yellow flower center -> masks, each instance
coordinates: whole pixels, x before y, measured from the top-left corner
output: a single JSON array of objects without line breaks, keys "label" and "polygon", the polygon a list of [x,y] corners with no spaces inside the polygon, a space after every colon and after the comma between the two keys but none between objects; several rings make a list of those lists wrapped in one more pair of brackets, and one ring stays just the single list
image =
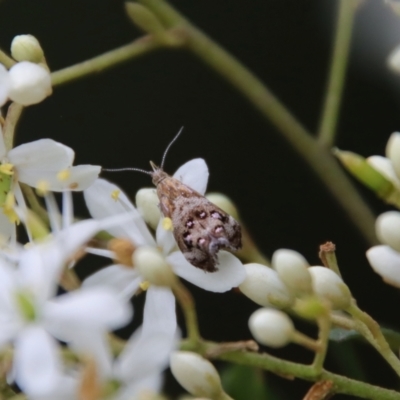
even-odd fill
[{"label": "yellow flower center", "polygon": [[164,230],[168,230],[172,231],[173,229],[173,224],[171,219],[167,217],[165,217],[162,221],[162,227]]},{"label": "yellow flower center", "polygon": [[120,194],[120,190],[116,189],[117,190],[112,191],[111,196],[112,199],[116,201],[118,200]]},{"label": "yellow flower center", "polygon": [[57,179],[60,181],[65,181],[69,178],[71,174],[69,169],[65,169],[60,171],[59,171],[57,175]]}]

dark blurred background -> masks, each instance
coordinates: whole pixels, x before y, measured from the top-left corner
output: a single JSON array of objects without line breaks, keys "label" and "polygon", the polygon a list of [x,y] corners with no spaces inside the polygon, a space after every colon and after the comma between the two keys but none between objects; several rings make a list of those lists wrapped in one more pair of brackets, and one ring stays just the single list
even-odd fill
[{"label": "dark blurred background", "polygon": [[[56,88],[52,96],[42,103],[26,110],[18,129],[17,144],[49,136],[75,149],[77,164],[90,163],[112,168],[126,166],[149,168],[149,160],[159,161],[166,146],[181,126],[185,126],[185,132],[169,153],[165,168],[171,173],[184,162],[200,156],[207,161],[210,171],[209,191],[221,191],[233,199],[259,247],[268,256],[281,246],[298,250],[313,264],[318,264],[318,246],[329,239],[337,244],[337,254],[343,276],[361,307],[385,326],[400,330],[398,290],[386,285],[372,271],[365,259],[366,243],[302,159],[298,157],[279,133],[239,94],[199,60],[184,51],[162,50],[131,61],[103,73]],[[265,83],[310,131],[316,131],[323,101],[338,2],[331,0],[252,0],[213,1],[175,0],[173,5],[259,76]],[[400,20],[380,0],[366,0],[360,9],[356,18],[345,92],[338,127],[337,146],[365,155],[383,154],[389,134],[400,129],[400,77],[387,70],[386,57],[400,41]],[[142,35],[126,18],[121,0],[3,0],[0,4],[0,46],[8,51],[12,39],[16,34],[31,33],[41,41],[50,68],[55,71],[127,43]],[[257,306],[238,293],[214,294],[191,287],[196,298],[202,334],[206,339],[227,341],[250,338],[246,320]],[[387,387],[398,388],[398,380],[374,350],[359,342],[352,347],[334,344],[328,358],[328,366],[331,370]],[[297,380],[290,382],[269,374],[264,376],[276,398],[301,399],[311,384]],[[107,176],[133,197],[139,188],[151,185],[146,175],[124,173]],[[294,346],[273,353],[292,360],[310,362],[313,355]],[[388,209],[369,192],[355,183],[376,214]],[[173,397],[179,392],[178,385],[171,380],[167,389]],[[312,334],[314,330],[300,321],[295,321],[299,328]],[[82,200],[77,198],[77,215],[85,215]]]}]

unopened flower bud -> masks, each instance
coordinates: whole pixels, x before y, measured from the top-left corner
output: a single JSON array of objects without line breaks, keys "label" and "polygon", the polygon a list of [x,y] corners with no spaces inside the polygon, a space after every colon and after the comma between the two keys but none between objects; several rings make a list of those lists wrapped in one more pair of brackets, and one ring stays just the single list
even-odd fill
[{"label": "unopened flower bud", "polygon": [[160,35],[165,32],[165,29],[159,18],[150,10],[146,7],[140,4],[133,2],[125,2],[125,7],[128,17],[133,21],[136,26],[145,32],[151,34]]},{"label": "unopened flower bud", "polygon": [[144,279],[155,285],[172,287],[174,285],[176,278],[170,266],[166,262],[162,254],[155,248],[151,246],[142,246],[135,250],[133,257],[133,264],[138,270]]},{"label": "unopened flower bud", "polygon": [[386,155],[390,160],[392,163],[395,172],[398,178],[399,176],[400,178],[400,133],[398,132],[394,132],[390,137],[387,143],[386,150]]},{"label": "unopened flower bud", "polygon": [[177,381],[190,393],[195,396],[209,398],[213,399],[221,396],[223,391],[218,373],[214,366],[207,360],[195,353],[186,351],[177,351],[172,353],[170,360],[170,367],[173,374]]},{"label": "unopened flower bud", "polygon": [[161,216],[159,205],[159,200],[155,189],[151,188],[143,188],[138,191],[136,195],[136,205],[139,211],[148,225],[155,230],[156,229]]},{"label": "unopened flower bud", "polygon": [[247,275],[244,281],[239,287],[244,294],[259,305],[268,307],[269,306],[280,308],[290,307],[295,299],[288,289],[280,279],[276,271],[263,265],[255,263],[252,263],[244,265]]},{"label": "unopened flower bud", "polygon": [[376,221],[376,231],[378,239],[383,243],[388,245],[397,251],[400,251],[400,212],[394,211],[390,211],[379,215]]},{"label": "unopened flower bud", "polygon": [[29,61],[35,63],[39,63],[44,61],[44,54],[40,44],[38,40],[34,36],[27,34],[23,35],[19,35],[15,36],[11,44],[11,54],[14,59],[18,61]]},{"label": "unopened flower bud", "polygon": [[335,156],[339,159],[344,167],[356,178],[380,197],[385,198],[389,196],[393,190],[393,184],[386,176],[376,169],[363,157],[355,153],[347,151],[342,151],[337,148],[334,152]]},{"label": "unopened flower bud", "polygon": [[252,334],[259,343],[275,348],[282,347],[288,344],[291,340],[293,333],[295,330],[294,326],[290,318],[284,313],[278,310],[263,308],[254,312],[249,319],[249,327]]},{"label": "unopened flower bud", "polygon": [[318,296],[328,301],[333,309],[346,309],[350,305],[351,299],[351,294],[349,289],[340,277],[336,273],[329,269],[321,266],[313,266],[308,269],[312,278],[312,285],[314,293]]},{"label": "unopened flower bud", "polygon": [[295,251],[288,249],[280,249],[275,251],[272,258],[272,266],[277,272],[279,277],[290,290],[297,294],[304,294],[311,293],[312,289],[311,277],[308,271],[309,264],[301,254]]},{"label": "unopened flower bud", "polygon": [[381,245],[377,246],[374,246],[368,250],[366,254],[369,262],[371,266],[376,273],[380,275],[385,282],[398,288],[400,288],[400,275],[399,271],[400,259],[400,253],[394,250],[390,247],[385,245]]},{"label": "unopened flower bud", "polygon": [[10,99],[22,105],[26,106],[39,103],[52,93],[50,73],[46,69],[36,64],[27,61],[23,61],[14,65],[9,71],[10,81],[10,88],[9,95]]},{"label": "unopened flower bud", "polygon": [[239,219],[237,208],[231,199],[225,195],[220,193],[209,193],[205,196],[209,201],[213,203],[237,220]]}]

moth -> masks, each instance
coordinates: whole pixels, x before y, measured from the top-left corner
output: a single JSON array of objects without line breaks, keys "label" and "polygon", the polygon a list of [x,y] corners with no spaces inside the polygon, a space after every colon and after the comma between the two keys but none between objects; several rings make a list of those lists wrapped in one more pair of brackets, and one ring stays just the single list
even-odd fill
[{"label": "moth", "polygon": [[179,180],[167,174],[163,169],[164,162],[169,149],[182,132],[183,127],[167,147],[163,155],[160,167],[150,162],[153,171],[147,171],[134,168],[129,169],[151,174],[153,184],[156,186],[160,209],[164,216],[171,219],[173,227],[173,234],[179,248],[190,264],[207,272],[214,272],[218,270],[218,250],[236,251],[242,247],[241,227],[235,219],[211,202],[205,197]]}]

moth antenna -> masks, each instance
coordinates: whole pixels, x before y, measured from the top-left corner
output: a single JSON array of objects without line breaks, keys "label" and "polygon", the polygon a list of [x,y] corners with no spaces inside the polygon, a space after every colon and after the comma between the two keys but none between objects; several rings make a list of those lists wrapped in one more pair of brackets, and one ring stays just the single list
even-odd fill
[{"label": "moth antenna", "polygon": [[127,167],[125,168],[116,168],[114,169],[102,168],[102,171],[111,172],[116,172],[133,171],[140,172],[148,175],[152,175],[152,172],[137,168]]},{"label": "moth antenna", "polygon": [[168,145],[164,152],[161,163],[160,168],[163,169],[164,163],[168,152],[170,148],[175,142],[178,139],[182,132],[184,128],[183,125],[177,134],[171,141]]}]

